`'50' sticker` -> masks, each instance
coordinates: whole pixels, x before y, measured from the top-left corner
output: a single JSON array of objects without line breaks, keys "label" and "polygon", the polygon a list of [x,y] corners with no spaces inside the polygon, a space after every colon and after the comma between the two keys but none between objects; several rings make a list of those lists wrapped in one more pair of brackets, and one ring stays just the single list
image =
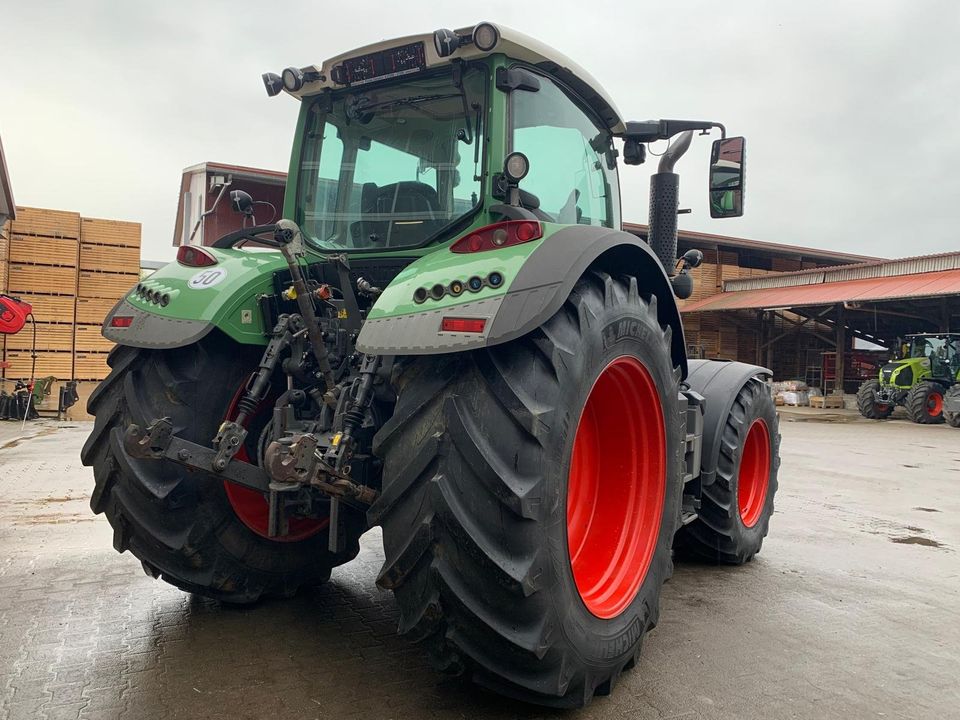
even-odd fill
[{"label": "'50' sticker", "polygon": [[227,276],[227,271],[222,268],[212,268],[195,273],[188,281],[188,287],[192,289],[206,289],[215,286],[224,280]]}]

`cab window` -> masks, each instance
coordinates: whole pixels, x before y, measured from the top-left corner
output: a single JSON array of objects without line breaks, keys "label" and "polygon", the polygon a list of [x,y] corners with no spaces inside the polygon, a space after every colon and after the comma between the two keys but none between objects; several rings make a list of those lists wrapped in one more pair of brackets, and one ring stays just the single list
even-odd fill
[{"label": "cab window", "polygon": [[611,134],[595,121],[551,79],[540,76],[540,90],[533,92],[518,90],[511,94],[510,114],[513,151],[523,152],[530,160],[530,171],[519,186],[539,199],[541,212],[558,223],[591,225],[619,228],[619,188]]}]

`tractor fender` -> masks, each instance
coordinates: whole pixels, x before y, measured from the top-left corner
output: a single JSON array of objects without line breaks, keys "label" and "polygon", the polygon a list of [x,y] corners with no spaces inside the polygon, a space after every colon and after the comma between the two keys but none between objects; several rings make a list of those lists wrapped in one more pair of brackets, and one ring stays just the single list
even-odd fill
[{"label": "tractor fender", "polygon": [[772,377],[772,371],[766,368],[739,362],[716,360],[689,360],[689,374],[685,382],[690,388],[705,398],[703,430],[701,452],[701,487],[712,484],[715,478],[721,443],[722,432],[728,415],[740,390],[753,378],[763,381]]},{"label": "tractor fender", "polygon": [[440,310],[365,321],[357,346],[362,352],[393,355],[410,354],[438,354],[475,349],[504,343],[530,333],[559,311],[578,280],[592,267],[614,275],[627,274],[636,276],[640,293],[656,295],[659,322],[672,328],[671,352],[674,365],[681,368],[682,376],[686,376],[686,356],[683,329],[679,312],[669,279],[651,248],[641,239],[627,232],[592,226],[574,226],[561,229],[551,235],[531,253],[513,278],[508,278],[508,290],[502,295],[459,305],[458,311],[470,316],[487,318],[485,332],[476,334],[438,333]]},{"label": "tractor fender", "polygon": [[[215,324],[199,320],[167,317],[137,308],[126,298],[122,298],[106,316],[101,332],[104,337],[120,345],[149,349],[170,349],[182,347],[197,342],[215,328]],[[112,320],[114,316],[127,317],[129,323],[119,327],[113,327]]]}]

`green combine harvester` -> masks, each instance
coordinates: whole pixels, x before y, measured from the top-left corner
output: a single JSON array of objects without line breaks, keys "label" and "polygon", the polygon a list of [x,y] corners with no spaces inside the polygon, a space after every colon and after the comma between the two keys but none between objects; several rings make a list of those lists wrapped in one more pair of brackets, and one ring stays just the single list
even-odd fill
[{"label": "green combine harvester", "polygon": [[942,333],[938,334],[917,334],[907,336],[901,351],[903,357],[882,366],[878,378],[865,381],[860,387],[857,394],[858,408],[864,417],[872,419],[887,419],[898,404],[905,407],[910,419],[920,424],[932,424],[946,421],[954,427],[960,426],[960,346],[960,333]]},{"label": "green combine harvester", "polygon": [[[766,536],[777,486],[779,431],[766,369],[740,363],[687,360],[677,299],[691,295],[698,250],[677,258],[678,162],[698,134],[719,133],[711,148],[711,216],[739,216],[743,210],[745,142],[713,121],[626,121],[591,75],[553,49],[500,25],[482,24],[377,43],[314,65],[263,75],[269,96],[283,92],[301,102],[281,221],[256,224],[257,199],[233,190],[229,199],[250,225],[205,247],[182,245],[176,261],[134,287],[108,315],[102,332],[118,345],[109,359],[113,370],[89,400],[96,423],[81,455],[96,477],[90,505],[113,525],[115,548],[138,556],[147,573],[185,590],[232,603],[247,603],[328,581],[332,569],[356,557],[363,532],[381,526],[386,560],[376,582],[396,595],[400,632],[421,644],[439,669],[527,702],[572,707],[609,692],[621,673],[635,665],[643,638],[658,622],[660,589],[673,570],[673,554],[736,565],[751,561]],[[649,241],[622,231],[618,172],[642,162],[654,141],[670,141],[651,180]]]}]

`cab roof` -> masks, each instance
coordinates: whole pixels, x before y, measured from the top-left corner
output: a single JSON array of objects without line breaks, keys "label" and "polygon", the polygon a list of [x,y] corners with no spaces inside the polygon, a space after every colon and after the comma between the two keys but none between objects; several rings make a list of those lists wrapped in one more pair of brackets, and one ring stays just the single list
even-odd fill
[{"label": "cab roof", "polygon": [[[600,117],[614,136],[625,132],[624,121],[613,101],[599,83],[585,70],[569,58],[548,45],[503,25],[487,22],[499,32],[498,42],[489,50],[481,50],[471,42],[466,43],[444,58],[437,53],[432,32],[387,40],[361,47],[328,59],[321,64],[301,68],[307,79],[300,90],[287,93],[301,99],[315,95],[326,89],[341,89],[349,86],[332,80],[333,68],[350,59],[419,42],[424,44],[425,70],[447,65],[456,60],[476,60],[495,54],[502,54],[511,59],[530,64],[553,76],[573,89]],[[476,25],[454,30],[457,35],[470,38]]]}]

